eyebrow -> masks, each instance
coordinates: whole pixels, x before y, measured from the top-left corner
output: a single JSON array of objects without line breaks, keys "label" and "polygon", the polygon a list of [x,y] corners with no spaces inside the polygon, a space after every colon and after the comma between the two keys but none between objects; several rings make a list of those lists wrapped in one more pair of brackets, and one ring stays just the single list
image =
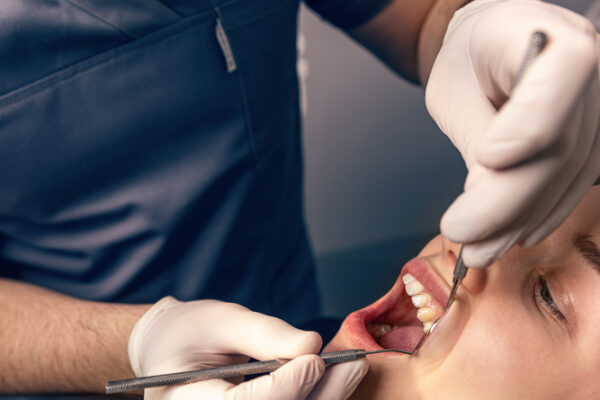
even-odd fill
[{"label": "eyebrow", "polygon": [[591,240],[589,235],[579,235],[575,237],[574,243],[576,248],[587,261],[592,264],[592,265],[597,272],[600,273],[600,251],[595,243]]}]

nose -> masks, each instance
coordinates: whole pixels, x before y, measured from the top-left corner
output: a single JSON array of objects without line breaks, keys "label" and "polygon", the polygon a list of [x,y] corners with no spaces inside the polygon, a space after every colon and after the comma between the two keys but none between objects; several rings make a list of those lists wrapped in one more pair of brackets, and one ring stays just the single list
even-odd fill
[{"label": "nose", "polygon": [[[486,284],[488,276],[488,272],[486,268],[480,269],[469,268],[465,277],[462,282],[462,287],[473,294],[478,294],[483,290]],[[453,273],[460,250],[461,244],[452,242],[444,237],[443,240],[443,254],[444,260],[443,264],[450,282],[452,281]]]}]

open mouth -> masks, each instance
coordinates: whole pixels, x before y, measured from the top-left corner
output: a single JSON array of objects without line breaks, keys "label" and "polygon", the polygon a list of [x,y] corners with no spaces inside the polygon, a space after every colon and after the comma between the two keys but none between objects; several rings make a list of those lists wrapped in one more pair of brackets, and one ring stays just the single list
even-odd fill
[{"label": "open mouth", "polygon": [[424,333],[429,331],[433,323],[443,314],[444,306],[449,294],[449,288],[423,259],[416,258],[410,261],[404,266],[398,279],[390,291],[383,297],[371,305],[349,315],[346,321],[349,332],[356,344],[368,351],[389,348],[411,351],[415,348]]}]

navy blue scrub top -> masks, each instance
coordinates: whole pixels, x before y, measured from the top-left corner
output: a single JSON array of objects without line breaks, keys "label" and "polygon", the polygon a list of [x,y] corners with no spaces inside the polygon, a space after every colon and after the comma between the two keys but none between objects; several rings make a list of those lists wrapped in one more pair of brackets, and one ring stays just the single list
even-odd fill
[{"label": "navy blue scrub top", "polygon": [[[213,298],[232,301],[295,323],[315,316],[320,307],[314,265],[303,218],[301,138],[296,68],[297,0],[1,0],[0,5],[0,263],[0,276],[29,282],[84,299],[137,303],[153,302],[169,293],[182,300]],[[388,0],[314,0],[307,3],[332,23],[347,29],[369,20]]]}]

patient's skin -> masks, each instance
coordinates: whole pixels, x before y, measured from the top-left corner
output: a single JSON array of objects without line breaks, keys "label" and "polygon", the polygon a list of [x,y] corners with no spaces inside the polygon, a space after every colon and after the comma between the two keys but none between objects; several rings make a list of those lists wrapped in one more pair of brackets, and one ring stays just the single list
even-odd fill
[{"label": "patient's skin", "polygon": [[[547,239],[533,248],[516,247],[488,269],[469,271],[450,310],[441,320],[416,357],[389,353],[369,356],[370,370],[356,392],[354,398],[380,399],[600,399],[600,268],[582,255],[581,247],[586,247],[589,257],[593,257],[591,247],[600,248],[600,186],[591,189],[572,215]],[[459,246],[438,235],[417,256],[424,261],[408,263],[418,275],[419,269],[430,268],[442,282],[444,295],[448,295]],[[374,348],[355,325],[368,311],[358,311],[348,317],[326,351],[354,348]],[[558,317],[547,302],[549,298],[542,288],[540,277],[544,277],[556,306],[565,319]],[[392,290],[406,297],[400,278]],[[385,301],[380,300],[372,308],[380,307]],[[600,255],[595,254],[596,263],[600,263]]]}]

